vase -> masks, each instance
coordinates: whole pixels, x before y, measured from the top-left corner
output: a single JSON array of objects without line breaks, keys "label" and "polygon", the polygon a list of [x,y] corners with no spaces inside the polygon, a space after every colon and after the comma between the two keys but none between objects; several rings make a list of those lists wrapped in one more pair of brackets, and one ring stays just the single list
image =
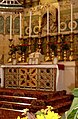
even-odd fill
[{"label": "vase", "polygon": [[17,61],[15,57],[12,62],[13,65],[16,65],[17,63]]}]

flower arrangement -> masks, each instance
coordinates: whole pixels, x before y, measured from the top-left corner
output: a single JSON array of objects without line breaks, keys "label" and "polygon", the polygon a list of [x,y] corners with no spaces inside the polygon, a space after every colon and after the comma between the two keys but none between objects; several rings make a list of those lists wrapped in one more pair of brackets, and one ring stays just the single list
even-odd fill
[{"label": "flower arrangement", "polygon": [[49,45],[50,47],[54,52],[57,48],[57,43],[55,42],[50,42]]},{"label": "flower arrangement", "polygon": [[70,48],[70,44],[67,40],[63,34],[61,37],[61,49],[64,50],[69,50]]},{"label": "flower arrangement", "polygon": [[70,47],[68,42],[67,41],[63,41],[61,44],[62,51],[63,50],[69,50]]},{"label": "flower arrangement", "polygon": [[49,106],[48,105],[46,109],[41,109],[41,110],[36,112],[34,116],[34,114],[31,114],[27,111],[30,111],[28,109],[24,109],[24,111],[23,115],[25,115],[25,117],[20,118],[20,116],[17,117],[17,119],[60,119],[61,117],[57,112],[56,114],[53,110],[53,107]]},{"label": "flower arrangement", "polygon": [[18,49],[18,47],[14,45],[13,44],[10,50],[10,53],[11,55],[16,53],[16,52]]},{"label": "flower arrangement", "polygon": [[10,53],[11,55],[16,53],[18,51],[19,54],[24,54],[22,53],[26,52],[27,46],[29,45],[25,44],[20,44],[15,46],[14,44],[11,48],[10,51],[9,55]]},{"label": "flower arrangement", "polygon": [[53,57],[56,56],[57,56],[57,42],[53,40],[53,41],[49,43],[49,47],[52,49]]},{"label": "flower arrangement", "polygon": [[25,52],[26,52],[27,46],[29,45],[25,44],[19,44],[21,45],[17,45],[18,49],[18,52],[22,53],[21,54]]}]

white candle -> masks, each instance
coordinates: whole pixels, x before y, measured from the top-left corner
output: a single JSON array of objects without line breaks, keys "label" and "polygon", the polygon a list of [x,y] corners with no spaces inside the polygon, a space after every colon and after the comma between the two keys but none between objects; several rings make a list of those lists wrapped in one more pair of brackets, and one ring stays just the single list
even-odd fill
[{"label": "white candle", "polygon": [[32,12],[30,10],[30,14],[29,25],[29,37],[31,37],[31,20]]},{"label": "white candle", "polygon": [[49,9],[47,9],[47,36],[49,33]]},{"label": "white candle", "polygon": [[60,5],[58,3],[58,33],[60,33]]},{"label": "white candle", "polygon": [[22,35],[22,23],[21,25],[22,21],[21,22],[22,19],[21,12],[20,15],[20,39]]},{"label": "white candle", "polygon": [[12,15],[10,15],[10,39],[12,39]]},{"label": "white candle", "polygon": [[71,2],[71,32],[73,32],[73,6]]}]

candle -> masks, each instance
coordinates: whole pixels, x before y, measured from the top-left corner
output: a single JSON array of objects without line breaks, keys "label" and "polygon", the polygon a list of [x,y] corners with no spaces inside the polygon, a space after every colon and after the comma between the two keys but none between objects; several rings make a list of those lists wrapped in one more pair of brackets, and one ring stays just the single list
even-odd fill
[{"label": "candle", "polygon": [[49,9],[47,9],[47,36],[49,33]]},{"label": "candle", "polygon": [[31,18],[32,12],[30,10],[30,14],[29,25],[29,37],[31,37]]},{"label": "candle", "polygon": [[58,3],[58,33],[60,33],[60,5]]},{"label": "candle", "polygon": [[22,27],[21,29],[22,26],[21,21],[22,23],[21,19],[22,21],[22,17],[20,12],[20,39],[22,35]]},{"label": "candle", "polygon": [[12,39],[12,15],[10,15],[10,39]]},{"label": "candle", "polygon": [[73,32],[73,6],[71,2],[71,32]]}]

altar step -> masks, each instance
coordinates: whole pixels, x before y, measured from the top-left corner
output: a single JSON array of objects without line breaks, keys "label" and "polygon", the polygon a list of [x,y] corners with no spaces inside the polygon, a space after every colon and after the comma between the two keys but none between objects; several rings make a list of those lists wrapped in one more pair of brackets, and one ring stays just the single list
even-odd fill
[{"label": "altar step", "polygon": [[20,118],[23,112],[22,110],[17,110],[13,109],[3,108],[0,107],[0,119],[17,119],[17,118],[19,114]]},{"label": "altar step", "polygon": [[26,97],[18,96],[6,95],[0,95],[0,101],[7,101],[12,102],[10,101],[14,102],[25,103],[31,103],[32,100],[37,100],[37,98],[31,97]]},{"label": "altar step", "polygon": [[[36,101],[35,99],[33,100],[32,98],[31,103],[29,100],[30,103],[26,103],[28,102],[28,100],[29,99],[25,99],[23,103],[23,99],[25,97],[21,98],[21,101],[20,98],[21,97],[17,97],[17,99],[15,95],[15,98],[14,95],[12,100],[12,98],[12,96],[9,96],[10,97],[11,97],[11,98],[9,98],[9,101],[8,99],[8,96],[6,96],[2,95],[2,99],[0,95],[0,107],[5,108],[13,109],[22,110],[26,108],[29,108],[31,112],[32,110],[33,112],[33,113],[37,111],[42,108],[44,108],[48,105],[49,105],[53,106],[55,111],[58,110],[59,112],[58,108],[59,109],[66,106],[70,106],[71,105],[71,101],[72,101],[70,96],[64,96],[58,99],[59,98],[54,98],[56,99],[51,101],[50,99],[50,101],[46,100],[41,100],[37,99]],[[19,99],[20,100],[16,100],[18,99]],[[4,97],[6,98],[3,98]],[[25,101],[26,100],[26,102]]]},{"label": "altar step", "polygon": [[[66,91],[62,90],[64,91],[51,92],[53,91],[45,92],[47,91],[39,91],[33,90],[33,91],[14,89],[7,89],[1,88],[0,91],[0,109],[2,113],[2,109],[3,111],[3,113],[2,114],[0,113],[0,116],[6,112],[8,111],[6,110],[10,110],[11,113],[16,113],[14,112],[21,114],[23,110],[23,109],[28,108],[30,112],[36,113],[35,112],[41,109],[45,109],[47,105],[48,106],[49,105],[53,107],[55,109],[53,109],[54,111],[59,113],[59,114],[63,113],[70,108],[73,98],[73,96],[69,94],[66,94]],[[8,119],[11,119],[12,119],[12,117],[10,118],[10,115]],[[14,118],[13,119],[16,119],[14,115]],[[5,114],[9,115],[7,113]],[[2,119],[4,119],[3,117]],[[7,116],[6,118],[7,119]]]}]

